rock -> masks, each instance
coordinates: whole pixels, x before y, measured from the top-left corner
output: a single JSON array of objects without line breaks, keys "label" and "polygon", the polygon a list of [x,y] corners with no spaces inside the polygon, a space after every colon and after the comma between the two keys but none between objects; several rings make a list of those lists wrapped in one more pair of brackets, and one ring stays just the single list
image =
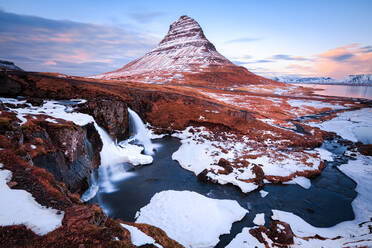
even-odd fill
[{"label": "rock", "polygon": [[290,245],[294,243],[294,239],[293,241],[294,234],[289,224],[279,221],[271,221],[269,230],[268,235],[269,238],[276,243],[282,244],[285,245]]},{"label": "rock", "polygon": [[229,173],[233,172],[233,167],[232,167],[230,162],[227,160],[223,158],[221,158],[218,163],[217,165],[225,169],[223,170],[225,171],[219,171],[220,174],[231,174]]},{"label": "rock", "polygon": [[[40,124],[46,132],[38,138],[42,137],[43,142],[47,147],[46,153],[37,154],[33,159],[34,165],[46,169],[54,175],[57,180],[63,181],[71,192],[75,192],[82,193],[89,187],[88,183],[88,179],[92,170],[98,167],[100,163],[99,153],[102,148],[102,143],[97,132],[92,124],[82,127],[76,125],[72,123],[64,124],[57,124],[49,122],[41,122]],[[34,135],[33,133],[28,135]]]},{"label": "rock", "polygon": [[252,168],[252,172],[254,173],[256,177],[255,176],[254,181],[257,185],[262,186],[264,185],[263,180],[265,176],[265,175],[262,168],[259,166],[255,164],[254,164]]},{"label": "rock", "polygon": [[14,80],[8,76],[6,71],[0,71],[0,95],[3,96],[16,96],[20,94],[22,90],[22,84],[18,81]]},{"label": "rock", "polygon": [[90,100],[88,103],[79,105],[79,111],[85,113],[92,115],[99,126],[105,129],[113,139],[116,139],[120,141],[129,138],[129,120],[127,107],[126,103],[120,100],[109,99],[105,98],[97,98],[94,100]]},{"label": "rock", "polygon": [[44,101],[42,98],[28,97],[27,98],[27,102],[33,105],[34,106],[42,106]]}]

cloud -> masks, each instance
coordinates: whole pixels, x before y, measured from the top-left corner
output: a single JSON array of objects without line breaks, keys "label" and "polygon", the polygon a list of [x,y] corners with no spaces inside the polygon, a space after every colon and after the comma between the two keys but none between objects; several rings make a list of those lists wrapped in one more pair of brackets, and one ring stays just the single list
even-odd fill
[{"label": "cloud", "polygon": [[[353,43],[327,50],[319,54],[315,54],[309,57],[295,56],[284,54],[277,54],[267,58],[253,61],[249,60],[243,63],[247,67],[254,67],[249,69],[265,76],[282,75],[300,75],[309,77],[310,76],[329,76],[339,80],[351,74],[372,74],[372,46],[361,46],[361,44]],[[270,62],[269,65],[264,64]]]},{"label": "cloud", "polygon": [[235,60],[232,62],[238,65],[251,64],[265,63],[268,63],[273,62],[271,60],[261,59],[262,60],[248,61]]},{"label": "cloud", "polygon": [[39,71],[51,71],[77,75],[90,75],[109,71],[120,67],[131,60],[142,55],[155,46],[157,42],[154,37],[140,33],[126,27],[120,28],[116,27],[74,22],[65,20],[59,21],[32,16],[19,15],[0,11],[0,54],[3,59],[11,60],[21,67],[26,70]]},{"label": "cloud", "polygon": [[277,60],[288,60],[303,61],[308,60],[310,59],[299,56],[294,56],[283,54],[279,54],[272,56],[271,60],[272,59]]},{"label": "cloud", "polygon": [[259,60],[257,60],[254,62],[251,63],[268,63],[273,62],[271,60],[263,59]]},{"label": "cloud", "polygon": [[247,62],[235,60],[232,61],[232,62],[237,65],[241,66],[242,65],[247,64]]},{"label": "cloud", "polygon": [[263,39],[259,38],[245,37],[244,37],[236,39],[226,41],[225,44],[241,43],[253,42],[258,41]]},{"label": "cloud", "polygon": [[130,16],[135,20],[138,22],[143,23],[151,22],[154,19],[160,16],[162,16],[166,14],[163,12],[155,11],[153,12],[141,12],[131,13]]},{"label": "cloud", "polygon": [[363,53],[368,53],[372,52],[372,46],[364,46],[366,47],[362,47],[361,49]]},{"label": "cloud", "polygon": [[357,43],[354,43],[332,49],[317,55],[317,59],[314,65],[315,71],[324,75],[333,77],[338,78],[344,77],[351,74],[357,74],[372,73],[372,51],[370,51],[370,46],[364,47]]}]

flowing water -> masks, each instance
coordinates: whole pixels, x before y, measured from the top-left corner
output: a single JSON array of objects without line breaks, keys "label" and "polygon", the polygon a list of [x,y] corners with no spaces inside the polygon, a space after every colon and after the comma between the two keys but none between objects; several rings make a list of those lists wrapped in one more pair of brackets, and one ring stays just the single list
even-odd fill
[{"label": "flowing water", "polygon": [[[301,217],[312,225],[320,227],[329,227],[346,220],[352,220],[354,216],[351,203],[356,196],[355,185],[353,181],[337,170],[336,166],[348,161],[342,154],[347,148],[336,140],[323,143],[323,147],[335,154],[335,162],[326,162],[327,166],[323,171],[322,175],[312,180],[312,185],[310,189],[304,189],[296,185],[265,185],[264,190],[270,193],[263,199],[257,190],[244,195],[237,187],[229,185],[222,185],[200,182],[192,172],[182,169],[177,161],[172,160],[171,156],[180,146],[179,139],[169,136],[151,141],[149,137],[149,133],[139,116],[130,110],[130,119],[133,125],[133,136],[128,142],[142,144],[145,148],[145,152],[153,155],[153,164],[142,166],[134,166],[129,163],[108,164],[100,167],[98,173],[92,173],[91,188],[97,194],[88,202],[93,203],[99,203],[110,216],[128,221],[135,221],[135,214],[142,207],[148,204],[155,193],[167,190],[185,190],[194,191],[211,198],[220,199],[230,199],[238,201],[241,206],[249,210],[249,212],[244,219],[233,224],[231,233],[220,237],[220,242],[216,247],[224,247],[245,227],[253,226],[252,220],[257,213],[265,213],[266,224],[268,224],[272,209],[276,209],[291,212]],[[121,172],[119,174],[124,175],[121,179],[115,180],[109,179],[115,174],[117,169]],[[107,190],[104,186],[108,181],[114,190]],[[106,177],[101,167],[111,176]]]}]

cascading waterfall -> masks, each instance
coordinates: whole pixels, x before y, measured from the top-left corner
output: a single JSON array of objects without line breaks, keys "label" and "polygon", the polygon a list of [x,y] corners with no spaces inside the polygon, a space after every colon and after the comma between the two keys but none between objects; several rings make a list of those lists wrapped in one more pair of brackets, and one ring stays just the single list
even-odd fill
[{"label": "cascading waterfall", "polygon": [[[139,165],[150,164],[153,160],[152,156],[146,154],[152,154],[156,146],[151,141],[151,134],[142,121],[138,114],[128,108],[128,112],[130,117],[130,120],[133,126],[134,136],[128,140],[123,141],[118,144],[108,135],[108,133],[94,122],[95,127],[101,138],[103,145],[100,154],[101,160],[101,164],[98,170],[98,180],[94,172],[92,172],[90,180],[90,187],[83,195],[81,199],[83,202],[88,201],[94,197],[98,191],[109,193],[116,191],[115,182],[125,179],[134,175],[136,173],[127,171],[128,167],[125,163],[129,163],[134,166]],[[142,146],[135,145],[129,143],[134,140],[134,141]],[[145,154],[142,153],[144,150]]]},{"label": "cascading waterfall", "polygon": [[128,107],[128,112],[130,120],[132,124],[134,134],[133,139],[137,141],[140,144],[144,146],[144,153],[149,155],[153,155],[154,154],[154,150],[156,147],[156,145],[152,143],[151,138],[151,134],[149,130],[147,128],[138,114],[129,108]]}]

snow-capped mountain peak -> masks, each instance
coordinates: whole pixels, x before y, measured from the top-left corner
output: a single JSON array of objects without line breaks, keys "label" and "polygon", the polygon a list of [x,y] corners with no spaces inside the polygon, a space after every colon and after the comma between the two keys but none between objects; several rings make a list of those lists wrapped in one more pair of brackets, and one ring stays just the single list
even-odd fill
[{"label": "snow-capped mountain peak", "polygon": [[[198,23],[193,19],[187,16],[182,16],[171,25],[167,34],[158,45],[157,47],[140,58],[126,65],[120,69],[115,71],[102,74],[96,76],[92,76],[92,78],[110,79],[118,79],[141,74],[142,76],[147,74],[161,71],[169,73],[170,72],[185,72],[192,71],[192,67],[205,68],[210,66],[233,65],[231,62],[219,53],[217,51],[214,45],[206,38],[202,29]],[[146,75],[150,78],[153,76]]]}]

